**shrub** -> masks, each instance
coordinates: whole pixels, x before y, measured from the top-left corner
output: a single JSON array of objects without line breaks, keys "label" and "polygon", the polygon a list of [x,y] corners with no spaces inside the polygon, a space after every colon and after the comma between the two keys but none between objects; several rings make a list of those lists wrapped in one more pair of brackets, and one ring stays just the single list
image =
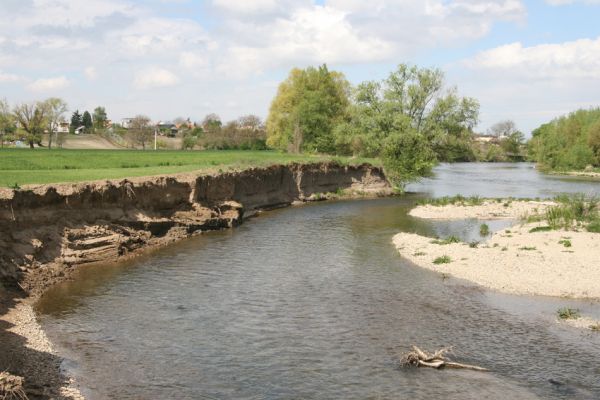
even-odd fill
[{"label": "shrub", "polygon": [[484,223],[485,224],[481,224],[479,232],[481,236],[488,236],[490,233],[489,227],[488,225]]},{"label": "shrub", "polygon": [[548,226],[537,226],[539,227],[535,227],[529,230],[530,233],[540,232],[551,231],[552,229],[552,227]]},{"label": "shrub", "polygon": [[563,245],[563,246],[567,248],[572,246],[572,244],[570,240],[564,239],[562,241],[561,239],[558,243]]},{"label": "shrub", "polygon": [[574,309],[566,307],[565,308],[561,308],[557,310],[557,314],[560,319],[576,319],[580,318],[580,313],[578,309]]},{"label": "shrub", "polygon": [[451,262],[452,260],[449,256],[445,255],[443,256],[438,257],[432,261],[435,264],[446,264]]},{"label": "shrub", "polygon": [[430,242],[433,244],[444,245],[455,243],[460,243],[461,241],[458,237],[454,236],[450,236],[445,239],[441,240],[437,239]]}]

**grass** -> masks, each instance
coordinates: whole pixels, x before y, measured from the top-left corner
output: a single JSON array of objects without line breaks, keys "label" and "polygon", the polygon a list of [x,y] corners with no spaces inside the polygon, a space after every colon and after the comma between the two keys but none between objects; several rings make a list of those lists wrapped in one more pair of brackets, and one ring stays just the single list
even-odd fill
[{"label": "grass", "polygon": [[519,250],[530,251],[536,250],[536,247],[534,246],[522,246],[524,247],[520,247]]},{"label": "grass", "polygon": [[479,232],[481,236],[488,236],[490,233],[489,227],[487,224],[483,223],[484,224],[481,224]]},{"label": "grass", "polygon": [[538,226],[533,228],[532,228],[528,231],[531,233],[540,232],[551,231],[552,229],[552,227],[548,226]]},{"label": "grass", "polygon": [[452,262],[452,259],[448,256],[446,255],[435,258],[433,261],[433,264],[446,264]]},{"label": "grass", "polygon": [[586,196],[582,194],[568,196],[559,196],[555,199],[559,204],[548,209],[545,216],[548,224],[552,229],[571,229],[575,227],[585,225],[590,226],[593,232],[597,227],[600,228],[600,213],[599,202],[598,198]]},{"label": "grass", "polygon": [[431,241],[430,243],[435,244],[442,245],[446,245],[454,243],[460,243],[461,241],[458,237],[454,236],[450,236],[445,239],[441,240],[437,239]]},{"label": "grass", "polygon": [[559,318],[564,320],[569,319],[576,319],[580,318],[580,313],[578,309],[574,309],[566,307],[557,310],[557,314]]},{"label": "grass", "polygon": [[560,240],[558,243],[563,245],[563,246],[567,248],[572,247],[572,245],[571,241],[567,239],[562,239],[564,240]]},{"label": "grass", "polygon": [[119,150],[13,149],[0,149],[0,187],[19,187],[26,184],[39,184],[65,182],[74,182],[167,174],[197,171],[240,169],[255,166],[266,166],[274,164],[287,164],[293,162],[306,162],[335,161],[341,164],[357,164],[368,162],[378,165],[379,161],[375,159],[345,158],[314,155],[298,155],[269,151],[242,151],[238,150],[206,151],[181,151],[163,150],[159,151]]},{"label": "grass", "polygon": [[441,206],[458,204],[459,205],[480,205],[484,203],[485,199],[478,196],[465,197],[461,195],[457,195],[455,196],[446,196],[438,198],[434,198],[422,199],[417,202],[418,205],[426,205]]}]

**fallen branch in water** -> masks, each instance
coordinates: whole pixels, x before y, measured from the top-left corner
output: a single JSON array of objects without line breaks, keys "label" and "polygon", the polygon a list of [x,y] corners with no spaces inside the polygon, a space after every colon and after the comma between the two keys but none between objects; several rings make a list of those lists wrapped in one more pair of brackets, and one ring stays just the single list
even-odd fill
[{"label": "fallen branch in water", "polygon": [[439,369],[444,368],[466,369],[478,371],[488,371],[488,369],[472,365],[459,363],[449,360],[446,356],[447,353],[451,353],[452,349],[451,347],[443,348],[432,354],[430,354],[420,349],[416,346],[412,346],[412,350],[401,357],[401,364],[407,366],[407,365],[421,367],[421,366]]},{"label": "fallen branch in water", "polygon": [[9,374],[8,372],[0,372],[0,399],[5,400],[27,400],[28,398],[23,388],[23,378]]}]

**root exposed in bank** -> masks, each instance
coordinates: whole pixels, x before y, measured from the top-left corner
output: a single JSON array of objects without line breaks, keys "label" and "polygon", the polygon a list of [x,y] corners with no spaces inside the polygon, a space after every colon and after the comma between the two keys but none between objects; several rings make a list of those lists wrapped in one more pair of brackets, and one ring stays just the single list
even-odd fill
[{"label": "root exposed in bank", "polygon": [[10,374],[6,372],[0,372],[0,399],[5,400],[26,400],[28,399],[23,388],[23,378],[16,376]]},{"label": "root exposed in bank", "polygon": [[452,352],[452,348],[450,347],[443,348],[431,354],[422,350],[416,346],[412,346],[412,350],[409,352],[403,355],[400,361],[402,366],[428,367],[437,369],[446,368],[467,369],[477,371],[488,371],[488,369],[473,365],[458,363],[452,361],[445,355]]}]

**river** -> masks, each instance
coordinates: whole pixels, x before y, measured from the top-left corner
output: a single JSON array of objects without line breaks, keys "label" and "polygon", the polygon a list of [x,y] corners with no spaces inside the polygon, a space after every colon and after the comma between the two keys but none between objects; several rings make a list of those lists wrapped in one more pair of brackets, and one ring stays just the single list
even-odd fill
[{"label": "river", "polygon": [[[398,231],[411,231],[432,236],[456,234],[467,240],[476,236],[479,221],[429,222],[406,215],[417,198],[456,194],[488,196],[546,197],[563,192],[600,193],[600,182],[544,176],[527,164],[455,164],[438,166],[435,177],[407,187],[412,194],[388,199],[328,202],[266,212],[235,229],[198,236],[125,263],[82,268],[74,280],[52,288],[37,305],[43,327],[65,360],[62,366],[75,377],[89,399],[430,399],[434,398],[489,399],[600,399],[600,334],[576,330],[556,323],[554,316],[558,307],[570,306],[600,317],[600,302],[502,295],[413,266],[399,256],[390,240]],[[452,344],[458,360],[491,368],[489,373],[458,370],[440,371],[399,367],[398,358],[413,344],[431,350]],[[490,228],[502,229],[508,222],[494,221]]]}]

